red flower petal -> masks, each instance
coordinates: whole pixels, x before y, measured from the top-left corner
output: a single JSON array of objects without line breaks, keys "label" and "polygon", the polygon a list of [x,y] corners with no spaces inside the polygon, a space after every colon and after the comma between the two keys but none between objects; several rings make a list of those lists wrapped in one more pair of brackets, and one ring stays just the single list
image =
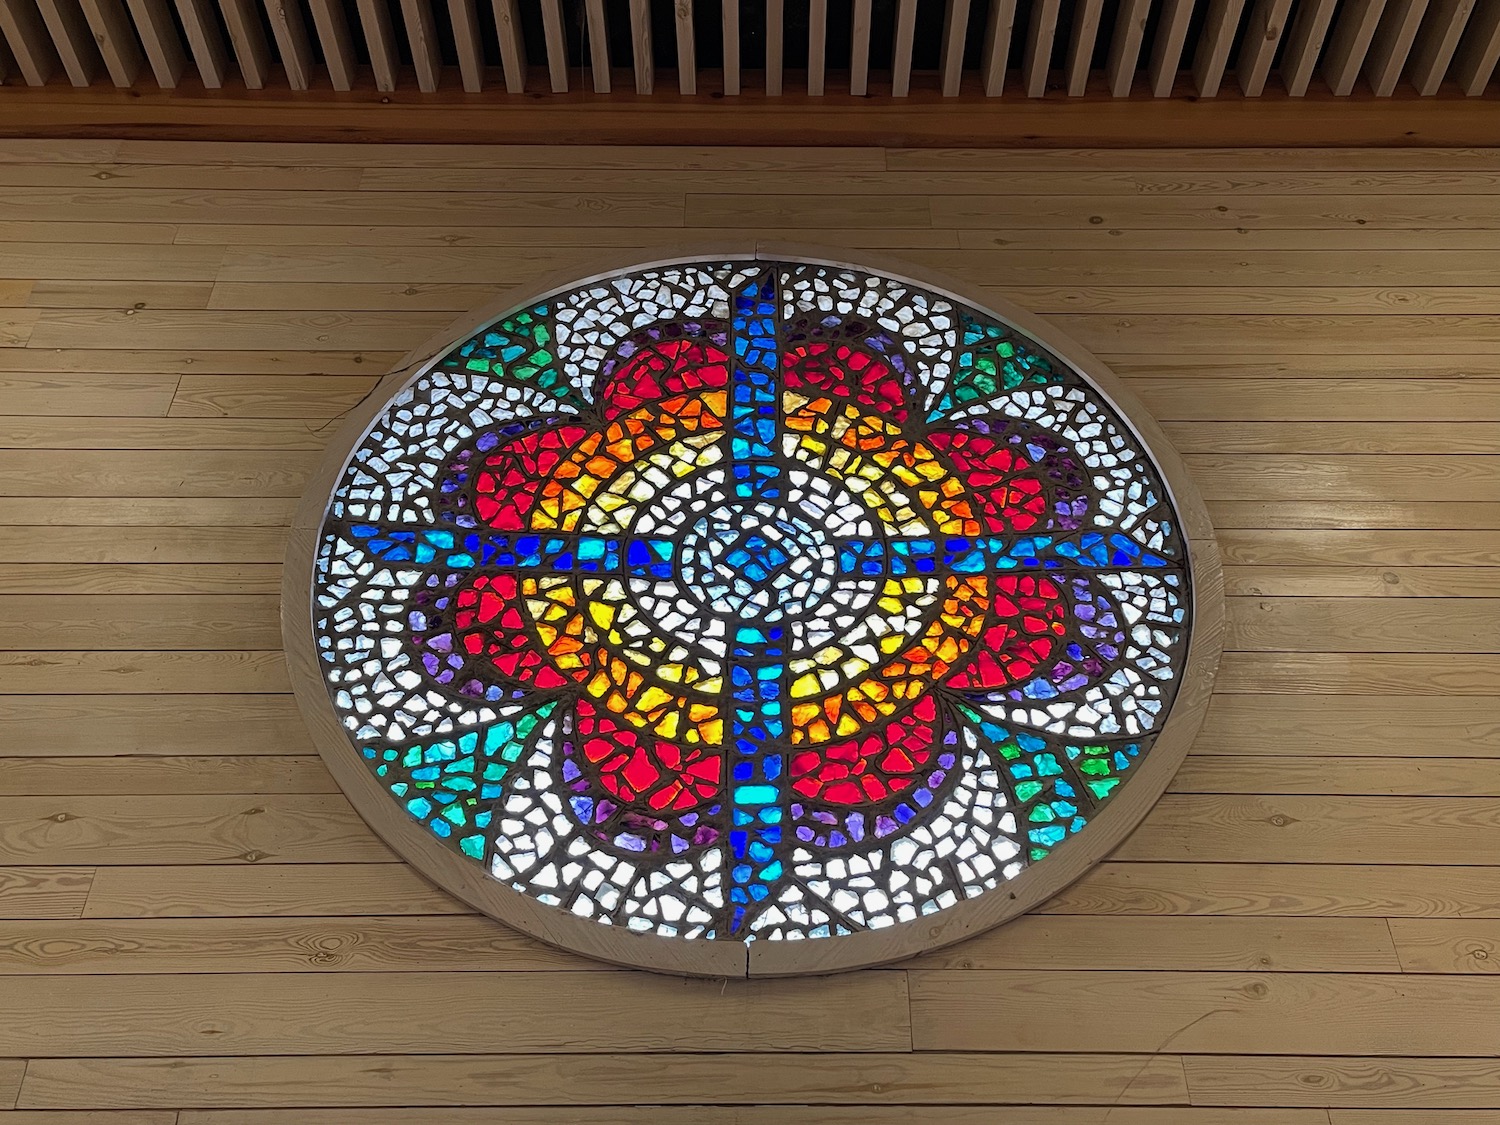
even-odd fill
[{"label": "red flower petal", "polygon": [[729,355],[714,344],[700,338],[682,338],[647,345],[620,365],[595,395],[605,418],[612,419],[632,411],[647,403],[678,395],[725,388],[729,377]]},{"label": "red flower petal", "polygon": [[723,780],[723,757],[714,747],[686,747],[659,739],[646,732],[623,726],[582,698],[576,704],[578,740],[585,760],[596,768],[599,783],[617,800],[627,803],[643,803],[656,812],[685,812],[718,796]]},{"label": "red flower petal", "polygon": [[883,357],[847,345],[818,341],[792,349],[784,357],[784,389],[815,393],[829,398],[835,402],[857,402],[875,413],[903,424],[908,417],[901,378]]},{"label": "red flower petal", "polygon": [[931,694],[920,699],[909,712],[894,721],[854,739],[797,752],[790,761],[792,788],[802,797],[830,804],[853,805],[877,802],[912,786],[931,763],[942,737],[936,728],[936,705]]},{"label": "red flower petal", "polygon": [[973,657],[946,678],[945,683],[958,689],[987,690],[1032,678],[1051,654],[1066,628],[1067,606],[1059,586],[1047,577],[1032,575],[1003,575],[992,578],[991,620],[972,651]]},{"label": "red flower petal", "polygon": [[987,436],[952,429],[931,431],[927,439],[932,446],[946,456],[975,499],[977,516],[989,533],[1027,532],[1035,528],[1048,514],[1048,498],[1041,479],[1036,470],[1012,444]]}]

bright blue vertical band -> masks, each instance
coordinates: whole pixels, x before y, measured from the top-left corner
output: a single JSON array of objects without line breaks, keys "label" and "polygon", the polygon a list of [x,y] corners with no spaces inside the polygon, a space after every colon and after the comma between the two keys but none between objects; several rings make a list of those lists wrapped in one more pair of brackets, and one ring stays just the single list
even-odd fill
[{"label": "bright blue vertical band", "polygon": [[[781,789],[784,779],[784,757],[767,746],[784,742],[785,719],[782,689],[783,628],[743,621],[735,625],[730,652],[733,748],[730,763],[731,933],[744,933],[753,905],[766,898],[784,870],[779,855],[783,835]],[[747,512],[762,502],[779,503],[785,494],[775,450],[779,425],[778,381],[777,294],[773,272],[755,279],[734,295],[731,427],[731,470],[735,497]]]}]

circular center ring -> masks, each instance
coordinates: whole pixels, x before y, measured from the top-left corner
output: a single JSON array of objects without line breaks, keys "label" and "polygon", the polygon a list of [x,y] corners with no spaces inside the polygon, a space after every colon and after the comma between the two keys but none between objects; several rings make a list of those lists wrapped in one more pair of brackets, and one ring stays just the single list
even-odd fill
[{"label": "circular center ring", "polygon": [[697,514],[680,544],[676,570],[683,589],[710,610],[771,626],[816,610],[833,591],[839,579],[839,551],[825,528],[813,524],[783,505],[764,501],[720,503]]}]

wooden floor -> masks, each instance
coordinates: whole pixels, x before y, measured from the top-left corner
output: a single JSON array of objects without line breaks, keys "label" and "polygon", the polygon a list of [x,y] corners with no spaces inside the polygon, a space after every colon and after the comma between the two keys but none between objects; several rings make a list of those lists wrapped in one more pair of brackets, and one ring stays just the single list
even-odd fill
[{"label": "wooden floor", "polygon": [[[1034,153],[850,150],[467,149],[13,141],[0,150],[0,825],[0,1125],[895,1125],[1500,1125],[1500,382],[1500,151]],[[405,350],[507,284],[619,248],[777,235],[839,247],[878,248],[984,286],[1050,317],[1113,364],[1165,424],[1207,497],[1228,566],[1230,640],[1207,728],[1168,796],[1113,858],[1035,915],[971,943],[894,969],[791,982],[690,982],[606,969],[523,941],[427,887],[375,840],[332,785],[298,724],[279,650],[277,592],[286,521],[331,427]]]}]

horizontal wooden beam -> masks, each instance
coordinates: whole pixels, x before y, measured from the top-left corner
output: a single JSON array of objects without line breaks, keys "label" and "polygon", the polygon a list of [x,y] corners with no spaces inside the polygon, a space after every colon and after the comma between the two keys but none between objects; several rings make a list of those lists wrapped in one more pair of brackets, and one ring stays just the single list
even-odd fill
[{"label": "horizontal wooden beam", "polygon": [[772,99],[750,89],[730,104],[704,74],[699,95],[645,103],[630,90],[611,95],[510,96],[497,84],[481,95],[465,94],[454,80],[435,93],[359,91],[322,101],[269,88],[250,99],[207,89],[190,76],[173,92],[7,86],[0,93],[0,137],[105,138],[307,142],[555,143],[560,136],[584,144],[881,145],[896,147],[1137,147],[1480,146],[1494,143],[1495,107],[1486,99],[1466,99],[1451,82],[1435,97],[1421,97],[1408,87],[1385,99],[1360,91],[1342,99],[1313,91],[1305,98],[1290,98],[1277,89],[1249,100],[1227,86],[1215,100],[1197,99],[1186,75],[1170,98],[1111,97],[1101,81],[1077,99],[1060,90],[1041,98],[1025,98],[1014,90],[998,101],[970,83],[957,98],[943,98],[939,90],[914,90],[907,97],[852,97],[833,88],[817,99],[793,92]]}]

